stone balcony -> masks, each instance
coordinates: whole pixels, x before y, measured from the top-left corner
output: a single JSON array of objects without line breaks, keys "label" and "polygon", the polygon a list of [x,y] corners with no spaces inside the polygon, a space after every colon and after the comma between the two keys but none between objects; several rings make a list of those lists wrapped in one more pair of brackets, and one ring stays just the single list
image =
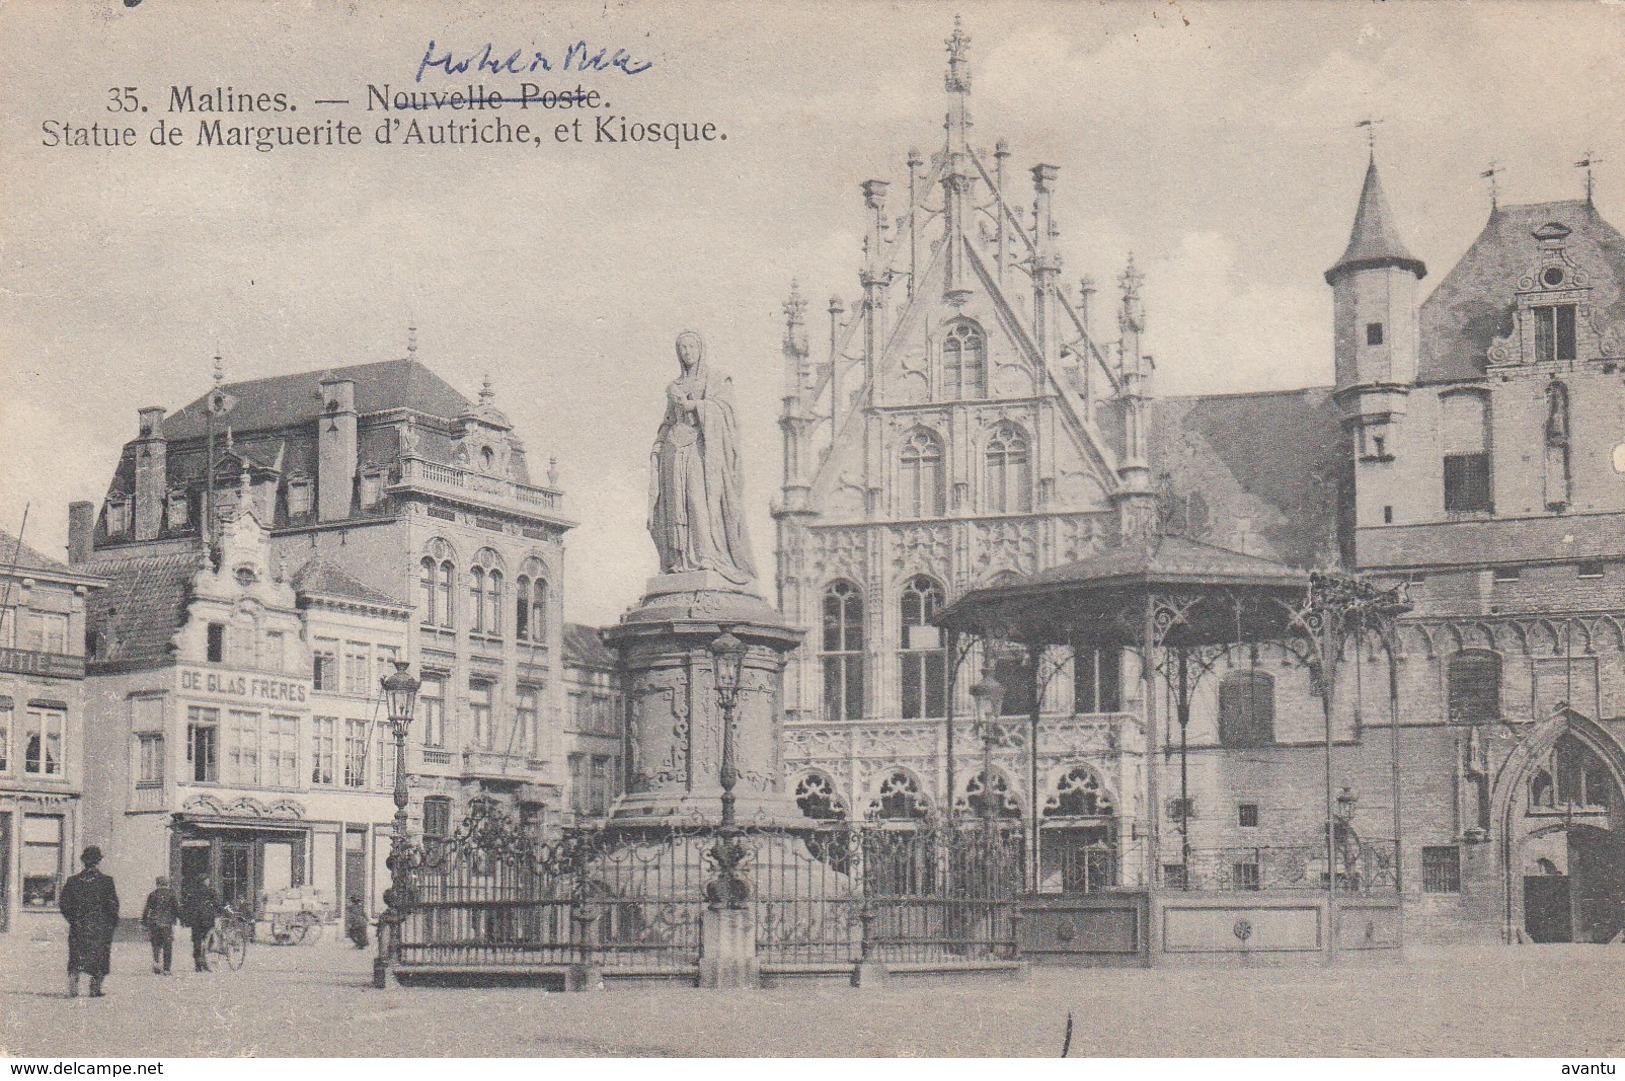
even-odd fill
[{"label": "stone balcony", "polygon": [[549,488],[524,484],[503,477],[432,461],[416,456],[403,456],[399,462],[399,474],[388,489],[392,496],[413,493],[440,498],[477,507],[484,507],[541,519],[566,528],[576,523],[564,514],[564,498],[562,492]]}]

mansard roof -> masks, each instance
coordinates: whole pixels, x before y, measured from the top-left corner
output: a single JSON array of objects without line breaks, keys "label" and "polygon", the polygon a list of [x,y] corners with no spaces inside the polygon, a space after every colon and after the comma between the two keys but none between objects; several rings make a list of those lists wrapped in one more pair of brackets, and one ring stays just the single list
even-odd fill
[{"label": "mansard roof", "polygon": [[1369,163],[1348,245],[1339,261],[1325,273],[1329,285],[1342,274],[1356,270],[1392,266],[1410,270],[1420,279],[1426,275],[1425,265],[1411,254],[1399,236],[1393,214],[1387,203],[1374,158]]},{"label": "mansard roof", "polygon": [[1488,351],[1494,339],[1511,333],[1519,278],[1535,264],[1540,244],[1534,234],[1550,223],[1570,230],[1563,240],[1565,255],[1591,274],[1593,322],[1602,330],[1625,319],[1625,238],[1584,199],[1505,206],[1494,208],[1482,232],[1421,307],[1418,383],[1433,384],[1477,379],[1485,375]]},{"label": "mansard roof", "polygon": [[[399,359],[327,369],[321,369],[224,385],[223,389],[237,401],[225,420],[236,433],[259,431],[308,423],[322,411],[321,383],[330,376],[355,382],[355,406],[359,415],[406,408],[451,421],[474,408],[471,402],[423,364],[414,359]],[[168,440],[200,437],[207,433],[207,393],[164,420],[162,430]]]},{"label": "mansard roof", "polygon": [[156,667],[173,661],[170,645],[175,632],[183,624],[193,578],[204,563],[203,552],[195,549],[179,553],[93,560],[76,568],[109,578],[109,587],[92,593],[87,603],[87,628],[95,647],[88,658],[91,668],[110,671]]}]

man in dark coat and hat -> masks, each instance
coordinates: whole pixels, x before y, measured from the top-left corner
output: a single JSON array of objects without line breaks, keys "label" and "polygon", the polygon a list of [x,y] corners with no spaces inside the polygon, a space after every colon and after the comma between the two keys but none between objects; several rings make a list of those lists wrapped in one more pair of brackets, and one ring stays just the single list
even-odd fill
[{"label": "man in dark coat and hat", "polygon": [[110,971],[110,947],[119,916],[119,904],[113,879],[99,871],[102,854],[97,846],[91,845],[84,849],[81,858],[84,869],[66,882],[59,898],[59,909],[69,925],[68,997],[78,997],[80,973],[90,975],[90,997],[103,997],[103,981]]},{"label": "man in dark coat and hat", "polygon": [[190,929],[194,969],[199,972],[210,972],[206,956],[206,945],[209,933],[215,926],[221,907],[220,897],[213,887],[211,877],[204,875],[183,892],[180,916],[182,923]]},{"label": "man in dark coat and hat", "polygon": [[153,955],[153,974],[170,974],[173,946],[173,929],[179,918],[179,902],[166,877],[160,875],[156,880],[156,887],[147,898],[141,919],[147,931]]}]

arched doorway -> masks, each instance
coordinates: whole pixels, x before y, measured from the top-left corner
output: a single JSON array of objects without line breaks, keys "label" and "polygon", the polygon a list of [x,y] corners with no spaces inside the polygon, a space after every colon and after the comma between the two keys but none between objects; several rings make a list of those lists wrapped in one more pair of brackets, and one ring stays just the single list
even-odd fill
[{"label": "arched doorway", "polygon": [[1621,766],[1625,756],[1606,731],[1587,719],[1570,713],[1549,723],[1553,729],[1535,733],[1519,770],[1516,789],[1509,793],[1507,866],[1509,911],[1515,937],[1538,943],[1608,943],[1625,932],[1625,794]]}]

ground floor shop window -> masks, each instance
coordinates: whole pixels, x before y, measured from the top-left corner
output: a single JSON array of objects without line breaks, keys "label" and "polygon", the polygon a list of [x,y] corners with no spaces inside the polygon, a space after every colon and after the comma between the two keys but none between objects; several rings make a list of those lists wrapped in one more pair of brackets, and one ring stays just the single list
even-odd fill
[{"label": "ground floor shop window", "polygon": [[27,814],[23,816],[21,866],[23,903],[25,907],[51,907],[56,905],[62,879],[62,863],[64,832],[64,819],[60,816]]}]

